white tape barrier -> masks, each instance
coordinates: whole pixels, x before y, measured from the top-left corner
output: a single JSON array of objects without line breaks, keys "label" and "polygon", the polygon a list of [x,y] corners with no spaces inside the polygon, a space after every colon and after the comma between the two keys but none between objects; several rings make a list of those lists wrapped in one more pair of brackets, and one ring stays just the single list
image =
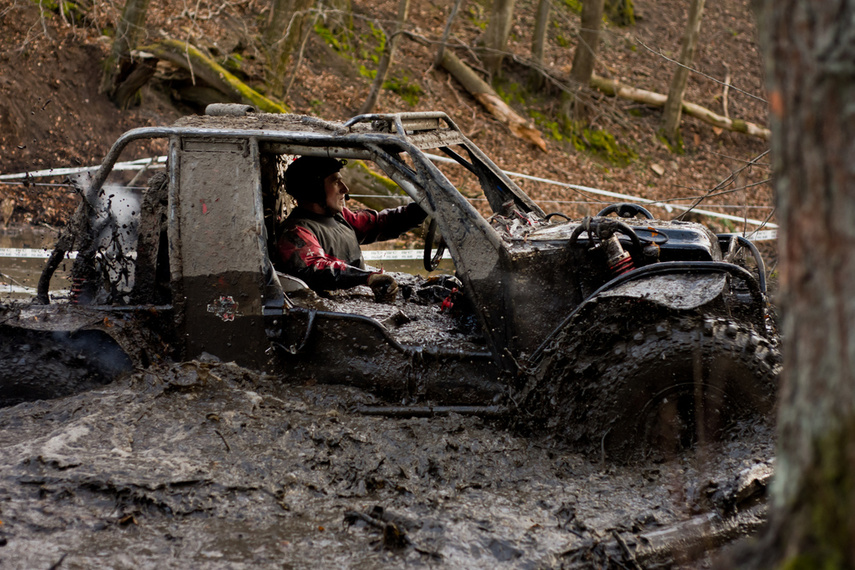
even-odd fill
[{"label": "white tape barrier", "polygon": [[[51,254],[53,250],[41,248],[39,249],[26,248],[0,248],[0,258],[22,258],[47,259]],[[72,258],[76,257],[76,252],[72,252],[65,257]]]},{"label": "white tape barrier", "polygon": [[[37,288],[31,287],[4,284],[0,283],[0,296],[15,295],[20,295],[37,296]],[[70,297],[70,290],[66,289],[57,289],[59,290],[50,289],[50,295],[53,300]]]},{"label": "white tape barrier", "polygon": [[[37,171],[32,171],[20,173],[0,175],[0,180],[18,180],[32,178],[70,175],[96,171],[101,167],[99,166],[80,167],[74,168],[55,168]],[[116,163],[112,170],[123,171],[141,170],[145,168],[162,168],[166,162],[166,156],[160,156],[158,157],[148,158],[125,162]]]},{"label": "white tape barrier", "polygon": [[[749,223],[760,227],[777,228],[776,224],[759,220],[715,212],[683,205],[661,202],[636,196],[556,181],[515,172],[504,171],[508,176],[546,183],[589,193],[641,204],[661,207],[670,213],[674,210],[686,211],[690,210],[695,213],[711,217],[738,222]],[[92,166],[76,168],[60,168],[4,175],[0,175],[0,180],[18,180],[39,177],[75,174],[97,170],[101,166]],[[119,163],[114,166],[113,170],[139,170],[145,168],[162,167],[166,161],[166,156],[155,157]],[[457,164],[455,160],[447,157],[425,153],[427,157],[437,162],[443,162]]]},{"label": "white tape barrier", "polygon": [[[363,255],[366,260],[374,261],[379,260],[401,261],[410,260],[423,260],[423,250],[419,249],[413,249],[411,250],[369,250],[363,251]],[[51,255],[51,250],[45,249],[19,248],[0,248],[0,258],[39,259],[46,259]],[[77,252],[72,252],[66,255],[66,258],[72,259],[76,257]],[[446,250],[443,259],[451,259],[450,255]]]},{"label": "white tape barrier", "polygon": [[[365,260],[372,261],[385,260],[394,261],[417,260],[423,260],[424,256],[424,250],[418,249],[410,250],[363,250],[363,256]],[[442,257],[444,259],[452,259],[447,250]]]},{"label": "white tape barrier", "polygon": [[748,239],[755,242],[760,241],[775,241],[778,237],[778,230],[763,230],[761,231],[756,231],[748,234],[746,237]]}]

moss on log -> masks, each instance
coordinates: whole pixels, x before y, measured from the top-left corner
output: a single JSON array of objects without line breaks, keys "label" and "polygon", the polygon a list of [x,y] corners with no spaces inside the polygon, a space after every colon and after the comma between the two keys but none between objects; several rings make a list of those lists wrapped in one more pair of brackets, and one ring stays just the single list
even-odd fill
[{"label": "moss on log", "polygon": [[288,113],[288,108],[284,105],[274,101],[262,95],[241,81],[216,62],[204,54],[193,45],[173,39],[166,39],[139,49],[189,71],[191,75],[221,92],[232,101],[252,105],[264,112],[275,113]]}]

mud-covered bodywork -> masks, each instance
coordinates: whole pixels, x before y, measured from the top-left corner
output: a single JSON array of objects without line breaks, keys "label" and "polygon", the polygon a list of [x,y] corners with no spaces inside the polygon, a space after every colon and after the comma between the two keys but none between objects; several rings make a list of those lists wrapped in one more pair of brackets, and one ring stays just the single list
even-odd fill
[{"label": "mud-covered bodywork", "polygon": [[[730,420],[727,399],[758,391],[751,413],[766,412],[774,395],[777,366],[774,332],[768,322],[762,259],[743,237],[713,234],[697,223],[655,221],[644,208],[631,205],[612,207],[621,217],[598,216],[572,221],[543,211],[441,113],[360,116],[341,124],[308,117],[263,114],[228,108],[224,114],[184,118],[172,126],[130,130],[115,145],[83,193],[85,201],[44,272],[39,298],[44,304],[54,264],[74,242],[80,252],[74,268],[75,290],[68,312],[118,314],[133,327],[157,325],[157,334],[137,335],[127,353],[137,368],[164,357],[183,361],[207,354],[279,375],[286,382],[343,383],[370,390],[415,413],[443,406],[490,414],[509,412],[529,425],[559,424],[572,440],[600,445],[609,433],[633,434],[613,426],[636,416],[654,400],[661,391],[677,387],[679,408],[666,418],[653,403],[643,422],[682,422],[693,431],[718,430]],[[376,304],[361,289],[319,296],[274,269],[269,251],[282,213],[282,171],[294,155],[326,156],[371,162],[432,217],[453,259],[457,284],[437,288],[428,281],[402,278],[404,296],[391,305]],[[103,212],[105,197],[113,198],[104,183],[123,149],[136,140],[165,137],[170,145],[165,171],[150,178],[134,223],[121,225]],[[450,180],[463,175],[474,177],[493,213],[485,219]],[[75,331],[97,328],[128,348],[123,329],[69,317]],[[40,330],[40,320],[8,313],[6,325]],[[707,381],[722,359],[735,362],[724,377]],[[758,274],[732,262],[749,250]],[[634,382],[659,358],[658,379]],[[721,351],[719,335],[732,339]],[[442,300],[455,309],[439,311]],[[620,379],[607,371],[622,370]]]}]

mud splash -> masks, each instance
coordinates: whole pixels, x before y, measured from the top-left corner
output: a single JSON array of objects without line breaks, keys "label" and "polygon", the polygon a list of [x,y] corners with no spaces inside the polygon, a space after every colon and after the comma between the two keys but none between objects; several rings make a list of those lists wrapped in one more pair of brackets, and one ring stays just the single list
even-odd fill
[{"label": "mud splash", "polygon": [[[739,439],[656,463],[617,466],[568,452],[547,439],[521,437],[481,419],[456,415],[406,419],[371,417],[352,412],[357,406],[377,403],[370,394],[338,386],[286,386],[279,380],[230,364],[194,361],[137,372],[107,386],[65,398],[21,404],[0,410],[0,565],[4,568],[93,567],[188,568],[408,567],[499,568],[676,566],[694,558],[705,548],[756,528],[763,511],[756,504],[770,470],[771,436],[764,428],[746,426]],[[742,512],[739,522],[727,517]]]}]

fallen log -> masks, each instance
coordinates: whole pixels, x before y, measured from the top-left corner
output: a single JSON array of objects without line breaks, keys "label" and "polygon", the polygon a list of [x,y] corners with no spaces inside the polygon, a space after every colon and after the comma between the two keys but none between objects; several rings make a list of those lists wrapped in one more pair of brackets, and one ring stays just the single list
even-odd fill
[{"label": "fallen log", "polygon": [[726,517],[713,513],[704,514],[674,525],[640,534],[612,532],[612,540],[586,541],[561,553],[562,567],[572,570],[592,568],[592,558],[598,559],[602,567],[644,568],[661,567],[667,568],[699,559],[705,554],[733,541],[755,534],[767,522],[767,508],[765,503]]},{"label": "fallen log", "polygon": [[[771,130],[747,121],[732,119],[717,114],[699,105],[683,101],[682,109],[685,113],[714,126],[736,132],[740,132],[766,140],[771,140]],[[603,78],[594,74],[591,79],[591,85],[605,94],[653,106],[664,107],[667,100],[667,95],[641,89],[625,85],[616,80]]]},{"label": "fallen log", "polygon": [[251,88],[216,62],[192,45],[184,42],[172,39],[164,39],[139,49],[139,51],[148,53],[159,59],[165,60],[191,73],[191,75],[221,92],[232,101],[252,105],[264,112],[275,113],[287,113],[288,109],[281,104],[267,98]]},{"label": "fallen log", "polygon": [[722,482],[718,491],[712,494],[712,500],[716,507],[713,511],[670,525],[638,533],[612,531],[612,539],[588,540],[561,553],[562,568],[583,570],[592,567],[592,559],[596,558],[602,567],[644,568],[659,567],[670,567],[699,559],[705,554],[735,540],[756,534],[767,520],[766,490],[771,480],[773,471],[770,464],[759,464],[741,471],[730,481]]},{"label": "fallen log", "polygon": [[474,70],[467,65],[449,50],[445,50],[442,55],[441,65],[491,114],[501,122],[509,127],[513,135],[517,137],[532,143],[545,152],[547,151],[545,140],[537,130],[529,126],[528,122],[503,101],[488,83],[481,79]]}]

